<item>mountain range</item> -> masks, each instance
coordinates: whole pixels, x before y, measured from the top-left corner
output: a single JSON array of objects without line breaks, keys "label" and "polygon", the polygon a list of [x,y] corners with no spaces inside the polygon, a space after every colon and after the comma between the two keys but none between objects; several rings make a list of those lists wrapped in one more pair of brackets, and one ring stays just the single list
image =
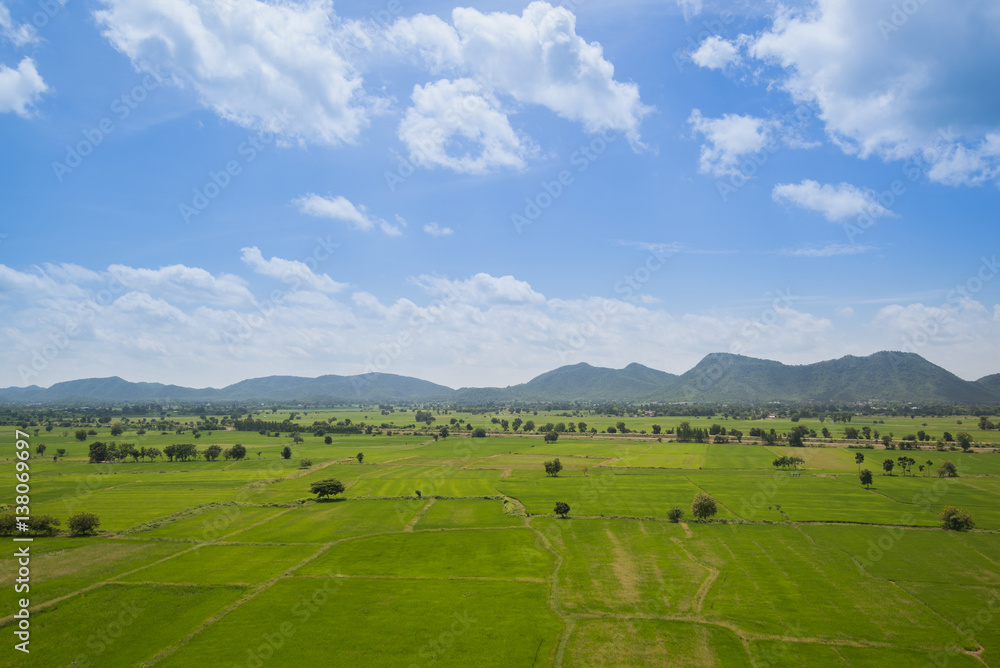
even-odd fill
[{"label": "mountain range", "polygon": [[679,376],[634,363],[622,369],[595,367],[585,363],[564,366],[540,375],[523,384],[505,387],[455,389],[416,378],[378,372],[353,376],[326,375],[318,377],[272,376],[246,380],[218,389],[126,381],[118,377],[85,379],[58,383],[46,389],[37,386],[0,388],[0,404],[146,403],[192,401],[308,401],[330,403],[448,402],[454,404],[565,402],[696,402],[727,403],[760,401],[847,402],[862,401],[985,404],[1000,404],[1000,373],[969,382],[913,353],[882,351],[866,357],[849,356],[805,365],[787,365],[779,362],[725,353],[710,353],[693,368]]}]

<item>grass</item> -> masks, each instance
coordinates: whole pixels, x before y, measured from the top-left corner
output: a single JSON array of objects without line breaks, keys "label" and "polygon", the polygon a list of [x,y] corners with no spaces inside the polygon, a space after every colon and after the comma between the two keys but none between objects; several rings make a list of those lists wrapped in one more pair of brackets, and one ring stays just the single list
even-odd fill
[{"label": "grass", "polygon": [[[746,665],[777,666],[983,665],[968,653],[983,647],[982,662],[1000,667],[1000,454],[770,447],[748,444],[680,444],[640,435],[565,436],[549,444],[536,434],[471,439],[461,435],[435,441],[428,435],[334,436],[330,445],[308,434],[286,461],[276,453],[290,438],[220,431],[204,434],[197,445],[243,443],[251,454],[245,461],[86,464],[87,446],[57,428],[31,440],[69,449],[67,460],[32,459],[32,511],[62,518],[81,510],[99,514],[103,536],[38,538],[31,545],[32,655],[0,654],[0,665],[138,665],[160,655],[156,666],[313,665],[404,666],[555,666],[614,665]],[[961,477],[880,475],[882,458],[955,461]],[[414,420],[412,411],[361,409],[301,412],[297,421],[331,418],[386,422],[395,431]],[[975,426],[974,417],[895,419],[871,427],[900,436],[923,427],[932,434]],[[965,534],[939,530],[937,513],[952,502],[974,514],[979,530]],[[568,416],[542,411],[521,416],[540,424],[581,419],[600,429],[619,421],[615,416]],[[719,511],[711,523],[690,522],[691,499],[702,490],[716,498]],[[325,478],[339,478],[348,489],[335,501],[313,502],[308,486]],[[789,421],[747,423],[703,417],[686,420],[697,426],[792,428]],[[454,418],[493,430],[492,414],[440,413],[434,429]],[[146,446],[191,441],[190,433],[117,438]],[[784,453],[803,457],[802,476],[776,471],[770,462]],[[625,419],[630,429],[672,428],[684,418]],[[877,474],[868,491],[857,480],[856,451]],[[525,506],[528,519],[503,513],[502,494]],[[11,583],[18,565],[10,553],[0,557],[0,575]],[[565,468],[558,477],[545,476],[541,463],[559,456]],[[844,425],[803,419],[804,426],[841,433]],[[687,512],[683,525],[664,521],[673,505]],[[552,517],[556,501],[570,503],[569,520]],[[17,596],[10,586],[0,601],[11,615]],[[133,603],[142,607],[135,619],[117,621]],[[0,458],[12,456],[11,439],[0,438]],[[65,600],[43,610],[35,606],[64,595]],[[100,640],[100,632],[118,631],[113,643]],[[313,459],[312,468],[298,468],[302,457]],[[93,439],[111,440],[104,426]]]}]

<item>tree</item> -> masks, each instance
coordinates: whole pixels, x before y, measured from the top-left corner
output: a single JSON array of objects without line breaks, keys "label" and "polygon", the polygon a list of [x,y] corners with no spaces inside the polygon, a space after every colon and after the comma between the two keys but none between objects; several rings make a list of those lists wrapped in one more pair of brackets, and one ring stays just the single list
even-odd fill
[{"label": "tree", "polygon": [[152,461],[160,457],[163,453],[159,449],[154,447],[145,448],[145,457],[147,457]]},{"label": "tree", "polygon": [[938,477],[958,477],[958,471],[956,465],[948,459],[941,464],[937,471]]},{"label": "tree", "polygon": [[964,531],[974,528],[975,524],[973,517],[971,514],[954,506],[946,506],[939,516],[942,522],[942,528],[946,530]]},{"label": "tree", "polygon": [[550,431],[545,434],[544,441],[547,442],[555,442],[559,437],[558,432],[554,431]]},{"label": "tree", "polygon": [[560,518],[565,519],[570,511],[570,505],[564,502],[557,502],[554,511]]},{"label": "tree", "polygon": [[556,477],[563,468],[563,466],[557,457],[554,461],[548,461],[544,462],[544,468],[547,475],[554,477]]},{"label": "tree", "polygon": [[80,512],[70,517],[68,521],[68,525],[72,535],[79,536],[95,533],[97,528],[100,524],[100,520],[96,514],[88,512]]},{"label": "tree", "polygon": [[883,461],[883,468],[886,473],[891,474],[892,471],[896,463],[890,458],[888,458]]},{"label": "tree", "polygon": [[873,483],[873,476],[872,471],[866,468],[860,471],[859,474],[860,481],[868,490],[870,487]]},{"label": "tree", "polygon": [[856,453],[855,458],[855,460],[858,465],[860,475],[860,468],[865,459],[864,454],[860,453]]},{"label": "tree", "polygon": [[449,431],[447,426],[443,425],[442,425],[439,430],[439,436],[443,439],[448,437],[449,435]]},{"label": "tree", "polygon": [[668,511],[667,516],[670,521],[676,523],[680,521],[683,518],[684,512],[680,507],[675,506]]},{"label": "tree", "polygon": [[280,452],[282,458],[286,459],[290,459],[292,452],[290,445],[285,445]]},{"label": "tree", "polygon": [[486,429],[482,427],[477,427],[479,428],[474,429],[472,435],[473,438],[485,438],[487,434]]},{"label": "tree", "polygon": [[66,453],[66,449],[64,448],[58,448],[56,451],[58,457],[65,457]]},{"label": "tree", "polygon": [[124,432],[123,426],[119,423],[115,423],[111,428],[110,432],[112,436],[119,436]]},{"label": "tree", "polygon": [[704,493],[698,493],[693,499],[691,511],[694,516],[702,520],[715,515],[717,511],[717,507],[715,499],[709,495]]},{"label": "tree", "polygon": [[534,431],[536,425],[535,424],[533,420],[529,420],[524,423],[523,427],[523,431],[527,432],[530,431]]},{"label": "tree", "polygon": [[312,460],[305,458],[307,459],[301,459],[300,462],[300,467],[303,468],[310,468],[313,464]]},{"label": "tree", "polygon": [[88,434],[87,430],[83,429],[78,429],[75,433],[75,438],[79,441],[84,442],[87,438]]},{"label": "tree", "polygon": [[217,445],[211,445],[202,453],[207,461],[215,461],[218,457],[222,450],[221,446]]},{"label": "tree", "polygon": [[338,479],[327,479],[312,483],[310,487],[310,492],[317,495],[318,500],[330,496],[334,496],[345,491],[345,486]]},{"label": "tree", "polygon": [[360,451],[356,456],[356,458],[359,463],[363,463],[364,458],[364,454]]},{"label": "tree", "polygon": [[240,460],[246,457],[246,449],[243,445],[239,444],[235,444],[230,450],[233,459]]},{"label": "tree", "polygon": [[324,438],[324,442],[327,446],[328,445],[332,444],[332,437],[330,436],[325,436]]},{"label": "tree", "polygon": [[821,431],[823,437],[828,439],[831,437],[831,433],[828,428],[824,426]]},{"label": "tree", "polygon": [[660,434],[662,429],[661,425],[655,424],[653,425],[652,426],[652,434],[656,435]]},{"label": "tree", "polygon": [[90,444],[89,449],[89,463],[103,463],[107,458],[107,447],[105,443],[101,442],[95,442]]},{"label": "tree", "polygon": [[971,447],[973,439],[970,433],[964,432],[958,432],[955,437],[957,441],[964,451],[968,451]]},{"label": "tree", "polygon": [[42,443],[40,443],[36,448],[36,452],[39,456],[44,455],[44,453],[46,449],[46,445]]},{"label": "tree", "polygon": [[515,432],[518,431],[518,430],[523,423],[523,421],[520,417],[516,417],[513,421],[512,423],[512,427]]}]

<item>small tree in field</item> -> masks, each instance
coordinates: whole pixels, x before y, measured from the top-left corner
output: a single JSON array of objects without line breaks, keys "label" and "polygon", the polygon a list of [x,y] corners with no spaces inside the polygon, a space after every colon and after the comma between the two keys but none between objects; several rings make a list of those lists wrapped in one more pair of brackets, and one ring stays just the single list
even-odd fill
[{"label": "small tree in field", "polygon": [[290,459],[291,455],[292,455],[292,451],[289,445],[285,445],[282,449],[280,455],[281,453],[282,458],[286,459]]},{"label": "small tree in field", "polygon": [[892,471],[896,463],[891,459],[885,459],[883,462],[883,468],[886,473],[891,474]]},{"label": "small tree in field", "polygon": [[359,463],[363,463],[364,455],[361,451],[356,456],[356,458]]},{"label": "small tree in field", "polygon": [[334,496],[345,491],[345,486],[338,479],[328,479],[312,483],[310,487],[310,492],[317,495],[318,500],[330,496]]},{"label": "small tree in field", "polygon": [[975,523],[971,514],[954,506],[947,506],[942,512],[939,517],[942,522],[942,527],[946,530],[964,531],[974,528]]},{"label": "small tree in field", "polygon": [[555,431],[548,431],[544,437],[544,441],[548,443],[555,442],[559,437],[559,433]]},{"label": "small tree in field", "polygon": [[703,520],[715,515],[717,511],[717,505],[715,499],[709,495],[704,493],[698,493],[694,498],[691,510],[693,515],[699,519]]},{"label": "small tree in field", "polygon": [[862,470],[859,474],[860,481],[868,490],[870,487],[873,483],[873,476],[872,471],[866,468]]},{"label": "small tree in field", "polygon": [[100,520],[96,514],[88,512],[81,512],[69,518],[68,524],[72,535],[79,536],[95,533],[97,528],[100,524]]},{"label": "small tree in field", "polygon": [[958,473],[957,466],[949,460],[945,460],[937,471],[938,477],[957,477]]},{"label": "small tree in field", "polygon": [[860,467],[864,460],[865,459],[864,454],[860,453],[856,453],[855,458],[856,463],[858,464],[859,470],[859,475],[861,470]]},{"label": "small tree in field", "polygon": [[301,459],[300,462],[300,467],[303,468],[310,468],[313,464],[313,462],[309,459]]},{"label": "small tree in field", "polygon": [[968,451],[972,447],[973,438],[970,433],[964,432],[959,432],[955,437],[957,441],[964,451]]},{"label": "small tree in field", "polygon": [[557,502],[555,506],[554,512],[558,515],[564,520],[570,511],[570,505],[564,502]]},{"label": "small tree in field", "polygon": [[75,437],[77,440],[82,442],[86,440],[88,435],[87,430],[83,429],[78,429],[75,433]]},{"label": "small tree in field", "polygon": [[667,516],[670,521],[676,523],[680,521],[683,517],[684,513],[683,509],[675,506],[668,511]]},{"label": "small tree in field", "polygon": [[557,476],[559,472],[563,469],[563,467],[559,459],[557,458],[552,461],[547,461],[543,463],[546,474],[553,477]]}]

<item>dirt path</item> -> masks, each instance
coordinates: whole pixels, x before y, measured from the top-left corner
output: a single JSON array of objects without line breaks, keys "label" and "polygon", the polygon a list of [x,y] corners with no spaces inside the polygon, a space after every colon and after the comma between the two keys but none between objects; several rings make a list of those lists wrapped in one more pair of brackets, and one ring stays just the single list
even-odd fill
[{"label": "dirt path", "polygon": [[412,519],[406,524],[402,530],[404,532],[412,532],[414,531],[413,527],[435,503],[436,499],[432,498],[428,502],[422,509],[418,511]]}]

